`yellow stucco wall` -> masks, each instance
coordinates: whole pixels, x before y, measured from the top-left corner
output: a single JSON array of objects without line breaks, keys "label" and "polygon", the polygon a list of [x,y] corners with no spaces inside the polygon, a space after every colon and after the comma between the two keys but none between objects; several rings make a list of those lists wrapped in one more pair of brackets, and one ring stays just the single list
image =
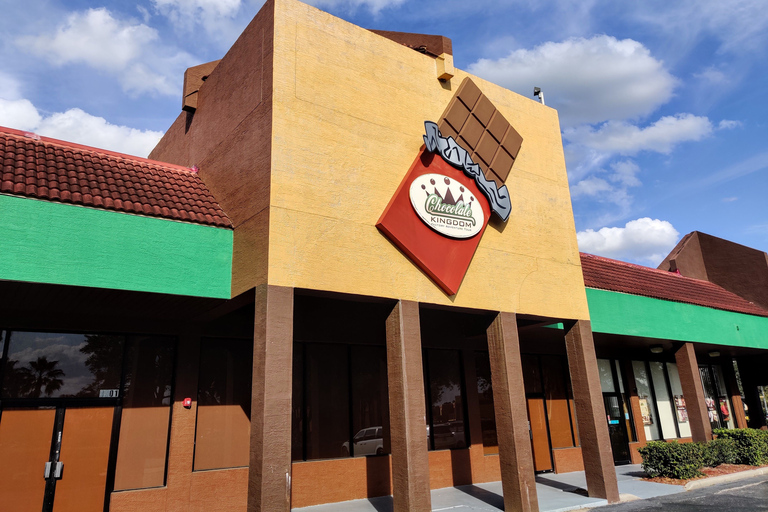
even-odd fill
[{"label": "yellow stucco wall", "polygon": [[513,208],[506,226],[489,225],[457,295],[450,298],[375,228],[375,224],[421,148],[424,120],[437,121],[466,74],[459,69],[448,85],[436,80],[436,60],[294,0],[277,0],[275,8],[273,139],[268,280],[270,284],[378,296],[564,318],[589,318],[586,302],[557,115],[554,110],[478,78],[471,78],[525,139],[508,182]]}]

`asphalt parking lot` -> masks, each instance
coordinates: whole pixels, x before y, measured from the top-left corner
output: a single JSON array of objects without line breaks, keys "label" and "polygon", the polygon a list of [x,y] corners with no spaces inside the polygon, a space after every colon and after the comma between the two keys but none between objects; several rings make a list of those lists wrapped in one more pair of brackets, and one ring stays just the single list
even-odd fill
[{"label": "asphalt parking lot", "polygon": [[756,477],[671,495],[662,496],[615,505],[600,507],[591,510],[605,512],[653,512],[657,511],[674,512],[720,511],[735,512],[768,512],[768,476],[763,475]]}]

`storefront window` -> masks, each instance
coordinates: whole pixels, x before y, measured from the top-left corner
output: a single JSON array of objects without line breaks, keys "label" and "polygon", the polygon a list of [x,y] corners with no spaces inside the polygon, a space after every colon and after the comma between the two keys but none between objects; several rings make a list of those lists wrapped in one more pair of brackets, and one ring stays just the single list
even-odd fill
[{"label": "storefront window", "polygon": [[119,335],[27,332],[19,331],[5,331],[3,337],[8,345],[7,358],[4,362],[2,397],[14,399],[63,398],[117,398],[119,394],[124,337]]},{"label": "storefront window", "polygon": [[600,378],[601,388],[602,392],[607,393],[605,392],[611,393],[615,392],[615,388],[614,383],[613,376],[611,368],[611,362],[606,359],[597,359],[598,369]]},{"label": "storefront window", "polygon": [[662,437],[666,439],[670,439],[679,437],[676,429],[676,421],[674,413],[674,405],[672,397],[668,387],[663,362],[651,361],[649,365],[653,382],[657,408],[662,432]]},{"label": "storefront window", "polygon": [[386,351],[384,346],[320,343],[294,343],[293,405],[292,424],[292,461],[388,454],[390,450]]},{"label": "storefront window", "polygon": [[491,380],[491,372],[489,356],[489,352],[476,352],[475,357],[476,365],[477,387],[479,398],[479,402],[483,445],[485,454],[498,454],[498,447],[493,396],[493,390]]},{"label": "storefront window", "polygon": [[577,445],[575,421],[575,412],[568,379],[567,361],[565,357],[551,356],[540,356],[542,370],[543,386],[545,396],[551,445],[553,449],[573,447]]},{"label": "storefront window", "polygon": [[671,388],[673,396],[673,400],[680,437],[691,437],[691,431],[688,417],[687,408],[683,394],[677,365],[674,363],[666,363]]},{"label": "storefront window", "polygon": [[[527,400],[536,400],[541,403],[543,397],[546,411],[545,432],[535,432],[534,436],[542,436],[543,442],[549,441],[553,449],[577,446],[578,442],[574,406],[569,383],[566,358],[558,356],[541,356],[525,354],[521,356]],[[484,454],[498,454],[498,447],[489,356],[488,352],[476,352],[475,356]]]},{"label": "storefront window", "polygon": [[171,395],[175,340],[171,338],[142,336],[128,338],[125,362],[124,392],[114,489],[119,490],[135,489],[162,486],[165,482],[165,471],[171,411]]},{"label": "storefront window", "polygon": [[201,341],[200,364],[198,383],[197,421],[194,466],[194,470],[205,470],[247,466],[249,462],[252,355],[252,342],[248,340],[206,338]]},{"label": "storefront window", "polygon": [[449,350],[427,349],[424,353],[426,404],[427,402],[429,423],[428,429],[429,449],[434,450],[464,448],[468,446],[465,425],[465,401],[462,381],[461,352],[456,350]]},{"label": "storefront window", "polygon": [[656,406],[651,389],[652,384],[644,361],[632,361],[632,366],[638,393],[639,403],[646,440],[656,440],[661,439],[658,417],[656,410]]},{"label": "storefront window", "polygon": [[730,401],[728,397],[722,372],[722,368],[718,365],[701,365],[699,368],[705,395],[705,402],[707,409],[708,417],[712,428],[734,428],[734,423]]}]

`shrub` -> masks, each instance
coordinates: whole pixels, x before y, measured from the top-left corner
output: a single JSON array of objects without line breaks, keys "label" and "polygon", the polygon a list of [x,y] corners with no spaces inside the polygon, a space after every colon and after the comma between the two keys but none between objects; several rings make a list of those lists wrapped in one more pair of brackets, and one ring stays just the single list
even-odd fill
[{"label": "shrub", "polygon": [[756,466],[768,464],[768,431],[753,429],[716,429],[712,431],[718,438],[718,440],[733,440],[735,447],[735,459],[737,464],[746,464]]},{"label": "shrub", "polygon": [[684,443],[657,441],[650,441],[645,447],[638,449],[643,459],[642,467],[647,474],[652,477],[658,476],[679,479],[688,479],[703,475],[701,471],[704,461],[704,445],[697,443]]},{"label": "shrub", "polygon": [[704,454],[704,466],[711,467],[716,467],[722,464],[736,464],[738,460],[738,449],[736,441],[730,438],[719,438],[711,441],[704,445],[703,456]]}]

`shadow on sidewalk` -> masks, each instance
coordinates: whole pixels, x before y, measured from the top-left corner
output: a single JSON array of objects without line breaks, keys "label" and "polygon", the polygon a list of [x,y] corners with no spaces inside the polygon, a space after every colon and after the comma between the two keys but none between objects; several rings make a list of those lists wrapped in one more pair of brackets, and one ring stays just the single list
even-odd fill
[{"label": "shadow on sidewalk", "polygon": [[487,504],[500,510],[504,510],[504,504],[502,496],[493,492],[486,490],[474,485],[467,485],[463,486],[454,487],[457,489]]}]

